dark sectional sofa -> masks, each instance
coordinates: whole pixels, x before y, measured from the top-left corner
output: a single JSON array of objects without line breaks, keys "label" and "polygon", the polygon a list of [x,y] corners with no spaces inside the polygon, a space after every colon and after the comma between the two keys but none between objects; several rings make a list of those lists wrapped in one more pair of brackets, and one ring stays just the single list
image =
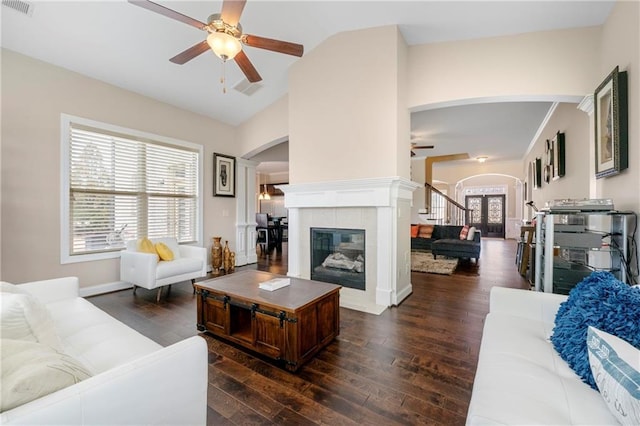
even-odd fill
[{"label": "dark sectional sofa", "polygon": [[[479,260],[481,249],[481,232],[476,229],[473,240],[461,240],[459,236],[463,226],[449,225],[433,225],[433,231],[430,238],[418,236],[411,238],[411,249],[418,251],[431,251],[435,258],[439,255],[458,258],[466,258],[473,259],[477,262]],[[425,225],[416,225],[419,227]]]}]

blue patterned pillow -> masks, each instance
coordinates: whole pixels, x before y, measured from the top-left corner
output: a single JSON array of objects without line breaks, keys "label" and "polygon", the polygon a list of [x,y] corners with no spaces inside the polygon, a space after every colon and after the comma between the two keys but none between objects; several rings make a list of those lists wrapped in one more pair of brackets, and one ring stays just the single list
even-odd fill
[{"label": "blue patterned pillow", "polygon": [[631,346],[625,341],[589,326],[587,343],[591,367],[601,395],[608,408],[622,425],[640,425],[640,350]]},{"label": "blue patterned pillow", "polygon": [[625,340],[635,347],[640,349],[640,289],[632,287],[618,280],[608,272],[593,272],[570,291],[568,299],[560,305],[556,318],[551,342],[558,353],[581,378],[586,383],[598,390],[590,368],[586,341],[588,325],[594,327]]}]

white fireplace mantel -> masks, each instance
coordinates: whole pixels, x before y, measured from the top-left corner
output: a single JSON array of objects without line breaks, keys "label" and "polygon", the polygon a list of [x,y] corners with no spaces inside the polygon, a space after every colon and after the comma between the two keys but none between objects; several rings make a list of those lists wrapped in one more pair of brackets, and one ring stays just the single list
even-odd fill
[{"label": "white fireplace mantel", "polygon": [[310,227],[363,228],[366,232],[367,245],[365,262],[366,274],[366,290],[343,288],[341,292],[341,306],[371,313],[379,314],[390,306],[396,305],[411,293],[410,274],[410,249],[407,236],[406,246],[399,247],[399,229],[408,228],[413,191],[421,185],[400,177],[373,178],[281,185],[277,187],[285,193],[285,206],[288,210],[288,220],[289,276],[310,278]]},{"label": "white fireplace mantel", "polygon": [[386,177],[382,178],[375,178],[333,181],[283,185],[276,186],[285,193],[285,208],[334,207],[370,207],[395,206],[398,199],[405,199],[412,200],[412,192],[421,185],[406,179],[397,177]]}]

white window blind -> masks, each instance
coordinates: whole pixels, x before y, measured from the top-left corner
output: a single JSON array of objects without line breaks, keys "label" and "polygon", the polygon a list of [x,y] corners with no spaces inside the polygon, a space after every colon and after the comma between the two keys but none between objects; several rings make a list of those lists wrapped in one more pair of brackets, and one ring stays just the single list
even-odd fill
[{"label": "white window blind", "polygon": [[69,256],[122,250],[127,240],[146,236],[150,238],[174,236],[180,243],[190,243],[198,241],[199,205],[199,150],[182,146],[176,146],[144,138],[116,133],[71,122],[68,130],[69,234]]}]

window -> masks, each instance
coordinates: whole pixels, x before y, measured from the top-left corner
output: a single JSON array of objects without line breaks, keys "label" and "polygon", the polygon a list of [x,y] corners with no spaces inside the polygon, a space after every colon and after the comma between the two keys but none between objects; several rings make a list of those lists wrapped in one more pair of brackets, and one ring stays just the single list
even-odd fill
[{"label": "window", "polygon": [[127,241],[145,236],[152,238],[172,236],[180,243],[200,243],[202,202],[201,191],[201,168],[202,146],[196,145],[70,116],[62,115],[62,263],[117,257]]}]

